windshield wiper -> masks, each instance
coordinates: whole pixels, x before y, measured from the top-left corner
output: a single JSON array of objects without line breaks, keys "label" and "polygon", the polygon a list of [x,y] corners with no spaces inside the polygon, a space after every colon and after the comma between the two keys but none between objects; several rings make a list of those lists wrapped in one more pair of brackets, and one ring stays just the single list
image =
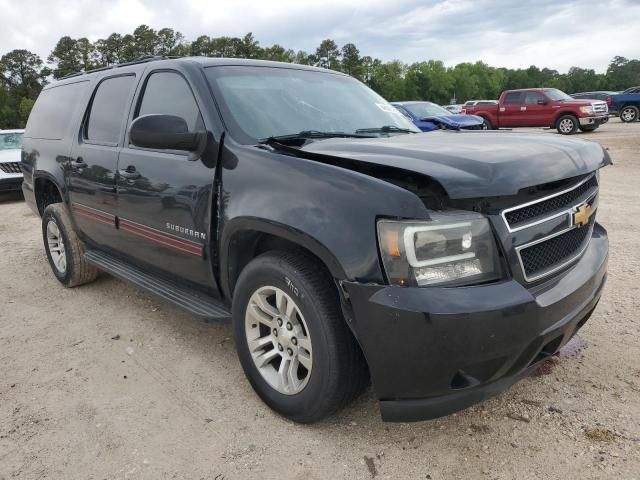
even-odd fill
[{"label": "windshield wiper", "polygon": [[365,128],[357,129],[355,133],[418,133],[413,130],[401,128],[394,125],[385,125],[385,126],[370,128]]},{"label": "windshield wiper", "polygon": [[327,131],[305,130],[300,132],[291,134],[273,136],[260,140],[259,143],[263,144],[272,142],[276,142],[292,140],[309,139],[338,138],[372,138],[372,136],[363,134],[359,132],[351,133],[336,131]]}]

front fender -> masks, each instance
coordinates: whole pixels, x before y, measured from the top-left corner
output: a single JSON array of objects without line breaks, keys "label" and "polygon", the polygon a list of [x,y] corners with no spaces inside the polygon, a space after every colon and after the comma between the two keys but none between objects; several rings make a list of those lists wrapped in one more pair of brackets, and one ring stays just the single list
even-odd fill
[{"label": "front fender", "polygon": [[229,247],[229,240],[241,229],[254,229],[279,236],[301,245],[317,255],[337,279],[344,280],[383,283],[384,277],[378,258],[376,220],[381,217],[395,218],[428,219],[428,212],[421,200],[413,193],[380,179],[345,168],[255,147],[239,145],[227,138],[222,155],[222,185],[219,220],[221,263],[221,278],[228,276],[222,264]]}]

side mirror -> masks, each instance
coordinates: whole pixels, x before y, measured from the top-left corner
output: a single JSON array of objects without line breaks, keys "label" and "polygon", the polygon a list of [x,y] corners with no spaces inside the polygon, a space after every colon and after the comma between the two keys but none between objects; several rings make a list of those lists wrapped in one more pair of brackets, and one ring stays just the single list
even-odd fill
[{"label": "side mirror", "polygon": [[150,114],[139,117],[132,122],[129,131],[129,137],[131,144],[138,147],[165,150],[181,150],[191,152],[202,152],[206,146],[207,138],[207,131],[197,132],[189,132],[187,124],[183,118],[174,115],[156,114]]}]

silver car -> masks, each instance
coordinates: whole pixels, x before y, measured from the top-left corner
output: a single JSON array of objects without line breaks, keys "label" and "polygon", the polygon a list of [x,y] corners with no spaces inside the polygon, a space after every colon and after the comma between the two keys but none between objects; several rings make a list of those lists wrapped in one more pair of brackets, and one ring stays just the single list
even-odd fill
[{"label": "silver car", "polygon": [[0,192],[15,191],[20,191],[23,178],[20,161],[21,161],[21,155],[22,139],[24,130],[0,130]]}]

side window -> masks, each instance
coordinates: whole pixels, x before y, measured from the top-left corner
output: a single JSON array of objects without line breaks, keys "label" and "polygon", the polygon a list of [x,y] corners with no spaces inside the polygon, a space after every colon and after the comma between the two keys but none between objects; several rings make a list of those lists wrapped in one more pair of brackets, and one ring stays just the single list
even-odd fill
[{"label": "side window", "polygon": [[544,101],[545,99],[543,95],[541,93],[537,92],[526,92],[524,99],[524,103],[528,105],[533,105],[538,104],[539,101]]},{"label": "side window", "polygon": [[118,144],[124,119],[128,110],[131,90],[135,81],[135,76],[128,75],[105,79],[99,84],[95,93],[87,119],[84,139],[91,143]]},{"label": "side window", "polygon": [[510,92],[506,94],[504,104],[509,105],[513,105],[517,104],[518,106],[520,103],[521,92]]},{"label": "side window", "polygon": [[88,80],[73,83],[69,83],[45,89],[40,94],[31,112],[26,126],[25,137],[54,140],[63,139],[68,130],[72,115],[75,111],[78,103],[83,97],[89,84]]},{"label": "side window", "polygon": [[190,131],[204,130],[204,126],[200,112],[189,86],[184,78],[180,75],[174,72],[164,72],[152,73],[148,78],[141,102],[136,117],[149,114],[168,114],[178,116],[185,120]]}]

